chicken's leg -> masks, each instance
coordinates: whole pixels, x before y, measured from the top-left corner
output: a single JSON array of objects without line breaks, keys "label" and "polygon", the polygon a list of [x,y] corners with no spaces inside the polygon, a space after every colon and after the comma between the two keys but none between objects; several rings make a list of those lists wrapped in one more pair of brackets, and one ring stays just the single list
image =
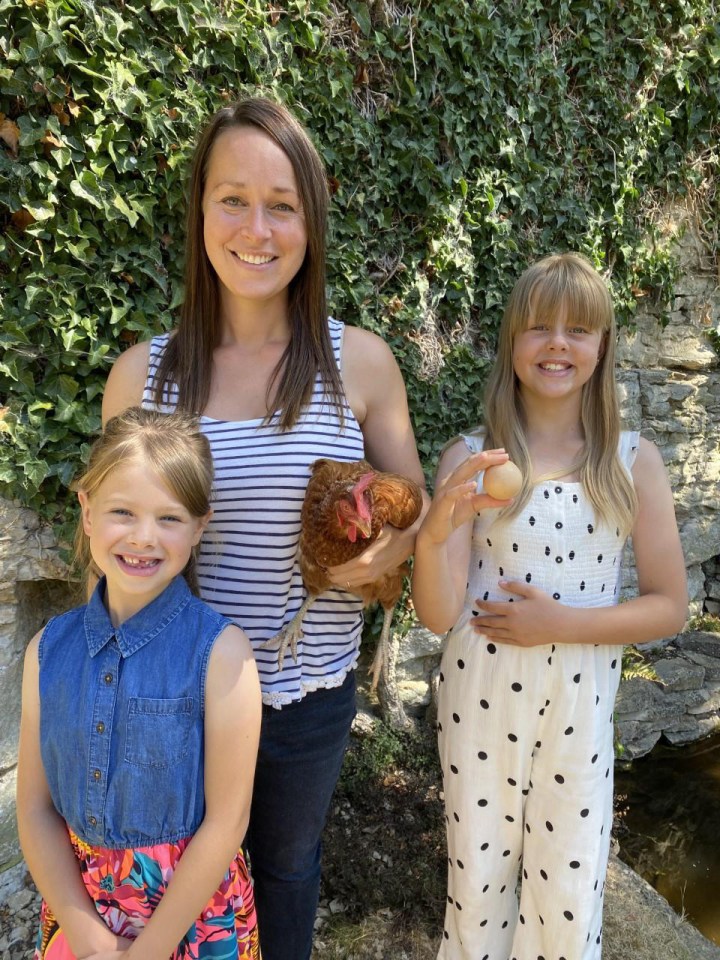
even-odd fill
[{"label": "chicken's leg", "polygon": [[398,648],[397,640],[390,630],[394,606],[385,609],[383,624],[374,659],[369,671],[373,676],[372,689],[377,691],[383,717],[394,730],[409,730],[412,725],[405,712],[397,685],[396,674],[396,663]]},{"label": "chicken's leg", "polygon": [[260,649],[267,649],[279,642],[278,657],[278,669],[282,670],[286,650],[289,644],[294,661],[297,662],[297,641],[303,636],[302,623],[305,615],[316,599],[316,595],[309,595],[305,600],[298,611],[289,623],[284,626],[277,634],[260,644]]}]

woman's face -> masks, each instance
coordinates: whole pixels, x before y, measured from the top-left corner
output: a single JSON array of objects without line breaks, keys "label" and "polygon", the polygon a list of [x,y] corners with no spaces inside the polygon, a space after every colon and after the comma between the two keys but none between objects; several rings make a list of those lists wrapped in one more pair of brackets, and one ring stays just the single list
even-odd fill
[{"label": "woman's face", "polygon": [[205,250],[221,284],[221,294],[237,301],[268,306],[287,303],[288,287],[303,263],[307,247],[307,237],[304,213],[292,164],[280,147],[264,133],[253,127],[236,127],[225,131],[219,135],[210,153],[203,202]]}]

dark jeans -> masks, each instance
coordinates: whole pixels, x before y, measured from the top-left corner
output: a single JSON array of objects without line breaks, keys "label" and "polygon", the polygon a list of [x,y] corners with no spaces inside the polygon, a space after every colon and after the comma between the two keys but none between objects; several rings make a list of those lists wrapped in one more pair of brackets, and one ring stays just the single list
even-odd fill
[{"label": "dark jeans", "polygon": [[349,737],[350,726],[355,713],[355,674],[351,670],[341,687],[310,692],[304,699],[277,710],[268,706],[263,707],[262,728],[247,841],[249,851],[263,960],[309,960],[320,885],[321,836]]}]

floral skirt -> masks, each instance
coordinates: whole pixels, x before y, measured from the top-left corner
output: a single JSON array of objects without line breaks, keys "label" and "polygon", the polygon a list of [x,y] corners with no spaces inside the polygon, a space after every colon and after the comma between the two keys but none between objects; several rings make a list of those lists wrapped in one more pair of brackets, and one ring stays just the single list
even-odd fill
[{"label": "floral skirt", "polygon": [[[162,897],[190,837],[176,843],[129,849],[108,849],[87,845],[70,831],[70,837],[86,889],[103,921],[117,935],[132,939],[138,936]],[[252,886],[242,853],[238,852],[216,892],[171,956],[169,960],[261,960]],[[40,927],[33,960],[76,960],[47,904],[43,901],[41,908]]]}]

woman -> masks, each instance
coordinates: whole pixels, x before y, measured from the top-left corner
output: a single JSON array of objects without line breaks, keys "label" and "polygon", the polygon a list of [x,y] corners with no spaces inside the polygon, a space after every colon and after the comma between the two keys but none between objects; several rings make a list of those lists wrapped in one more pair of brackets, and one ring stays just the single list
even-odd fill
[{"label": "woman", "polygon": [[200,137],[191,174],[186,261],[186,297],[176,332],[132,347],[116,361],[109,378],[102,408],[105,419],[136,403],[198,414],[213,451],[216,479],[214,513],[199,561],[200,593],[214,608],[238,622],[252,640],[263,689],[263,722],[248,838],[264,960],[308,960],[320,879],[320,838],[354,715],[354,672],[362,628],[361,603],[351,591],[408,558],[419,522],[404,532],[389,528],[360,558],[331,571],[336,589],[325,594],[305,617],[296,663],[288,653],[278,666],[276,650],[262,647],[294,616],[304,596],[295,557],[303,496],[311,463],[320,456],[353,461],[364,456],[378,468],[404,474],[424,486],[400,371],[382,338],[327,318],[325,295],[325,239],[328,196],[323,164],[303,128],[284,107],[264,98],[252,98],[218,111]]}]

